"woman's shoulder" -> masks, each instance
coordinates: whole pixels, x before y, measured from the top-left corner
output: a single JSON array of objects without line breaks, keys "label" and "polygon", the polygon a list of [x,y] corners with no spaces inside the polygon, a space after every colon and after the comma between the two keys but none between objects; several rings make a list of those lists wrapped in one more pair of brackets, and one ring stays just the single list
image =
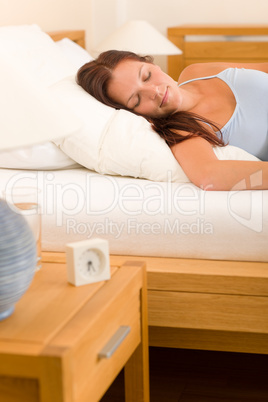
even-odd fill
[{"label": "woman's shoulder", "polygon": [[219,62],[213,62],[209,63],[200,63],[192,64],[188,66],[184,69],[180,75],[178,82],[179,84],[189,80],[199,78],[211,76],[216,75],[225,70],[229,68],[235,68],[252,69],[268,73],[268,63],[241,63]]},{"label": "woman's shoulder", "polygon": [[199,78],[211,76],[219,74],[222,71],[230,67],[229,63],[224,63],[218,62],[220,63],[214,62],[216,63],[200,63],[192,64],[186,67],[182,72],[179,77],[178,84],[182,83],[189,80]]}]

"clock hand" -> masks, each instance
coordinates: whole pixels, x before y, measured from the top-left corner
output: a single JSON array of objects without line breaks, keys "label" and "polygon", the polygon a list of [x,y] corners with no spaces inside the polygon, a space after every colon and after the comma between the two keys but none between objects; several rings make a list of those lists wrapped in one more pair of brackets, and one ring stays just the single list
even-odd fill
[{"label": "clock hand", "polygon": [[88,264],[88,271],[92,270],[91,269],[95,272],[96,272],[96,269],[95,269],[93,264],[92,261],[88,261],[87,266]]}]

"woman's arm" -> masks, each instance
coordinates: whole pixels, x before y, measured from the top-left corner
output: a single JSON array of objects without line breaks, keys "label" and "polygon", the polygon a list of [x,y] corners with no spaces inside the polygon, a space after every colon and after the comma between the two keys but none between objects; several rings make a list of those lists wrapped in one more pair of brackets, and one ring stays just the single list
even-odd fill
[{"label": "woman's arm", "polygon": [[258,189],[268,189],[268,162],[254,161],[219,160],[216,156],[211,145],[203,138],[198,137],[186,140],[178,144],[174,145],[171,149],[175,157],[189,179],[197,186],[204,190],[219,191]]}]

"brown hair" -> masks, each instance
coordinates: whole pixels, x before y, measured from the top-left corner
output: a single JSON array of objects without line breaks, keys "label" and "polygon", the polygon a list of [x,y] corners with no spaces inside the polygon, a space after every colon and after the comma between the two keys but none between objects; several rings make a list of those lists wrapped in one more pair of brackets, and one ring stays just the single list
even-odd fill
[{"label": "brown hair", "polygon": [[[110,50],[100,54],[98,58],[87,63],[80,68],[77,74],[77,82],[82,88],[99,101],[111,107],[118,109],[127,109],[122,105],[117,103],[110,99],[107,93],[108,85],[112,77],[113,70],[119,62],[129,59],[142,62],[153,63],[153,58],[149,56],[140,56],[132,52],[124,51]],[[151,123],[153,128],[166,142],[170,146],[196,136],[201,136],[213,145],[224,146],[220,129],[211,121],[207,120],[196,114],[190,112],[180,111],[166,117],[156,118],[146,118]],[[220,138],[215,134],[211,132],[211,128],[220,133]],[[180,131],[190,133],[187,135],[181,135]]]}]

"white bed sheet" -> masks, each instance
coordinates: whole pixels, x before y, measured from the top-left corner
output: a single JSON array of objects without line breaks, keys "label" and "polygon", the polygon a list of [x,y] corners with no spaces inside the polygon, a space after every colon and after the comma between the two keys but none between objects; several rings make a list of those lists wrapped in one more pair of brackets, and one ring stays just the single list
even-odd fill
[{"label": "white bed sheet", "polygon": [[20,186],[37,184],[42,191],[42,249],[49,251],[64,251],[66,243],[99,236],[108,240],[111,254],[193,258],[256,261],[268,261],[268,191],[212,192],[205,192],[190,183],[155,182],[147,180],[102,175],[83,168],[78,169],[51,171],[21,171],[4,169],[0,169],[0,190],[12,185]]}]

